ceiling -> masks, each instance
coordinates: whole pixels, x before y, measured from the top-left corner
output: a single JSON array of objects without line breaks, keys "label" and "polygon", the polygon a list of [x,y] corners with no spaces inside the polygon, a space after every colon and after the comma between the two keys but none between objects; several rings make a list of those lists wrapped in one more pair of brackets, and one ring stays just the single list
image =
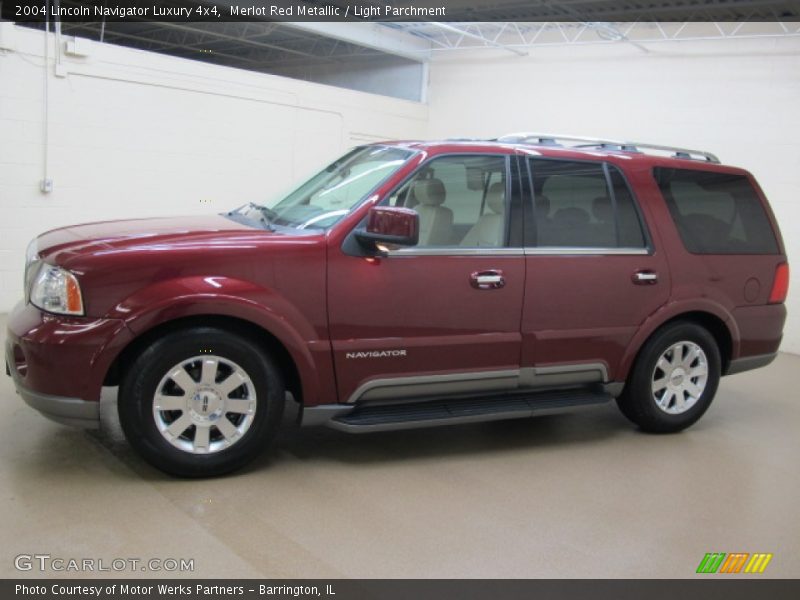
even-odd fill
[{"label": "ceiling", "polygon": [[[685,21],[706,20],[729,21],[747,19],[778,20],[798,17],[798,1],[789,0],[557,0],[447,0],[447,21],[604,21]],[[425,1],[395,0],[390,4],[399,5],[424,5]],[[435,5],[442,3],[430,2]]]},{"label": "ceiling", "polygon": [[[447,0],[447,22],[415,21],[324,23],[282,23],[266,21],[194,22],[167,23],[142,21],[75,23],[62,22],[63,33],[175,56],[263,72],[297,72],[333,64],[378,63],[383,60],[424,62],[438,54],[478,48],[497,48],[519,55],[534,53],[539,45],[628,43],[646,51],[650,44],[681,40],[766,36],[800,36],[800,0],[501,0]],[[411,0],[363,0],[360,4],[412,6]],[[441,6],[441,1],[413,0],[413,6]],[[329,5],[344,4],[347,0],[328,0]],[[62,5],[74,4],[75,0],[61,0]],[[179,0],[167,0],[174,4],[187,4]]]},{"label": "ceiling", "polygon": [[254,70],[269,71],[271,67],[326,63],[385,55],[383,51],[273,22],[168,23],[140,22],[114,22],[103,25],[99,23],[76,24],[64,23],[61,31],[67,35],[74,35],[166,54]]}]

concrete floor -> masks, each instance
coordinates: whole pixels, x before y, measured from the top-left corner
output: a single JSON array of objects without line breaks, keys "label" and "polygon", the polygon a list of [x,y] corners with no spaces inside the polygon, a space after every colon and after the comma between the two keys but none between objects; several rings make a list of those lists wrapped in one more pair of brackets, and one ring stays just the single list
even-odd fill
[{"label": "concrete floor", "polygon": [[794,375],[800,373],[800,356],[783,355],[769,368],[726,378],[711,409],[697,425],[680,435],[654,436],[639,433],[610,405],[561,416],[435,429],[354,436],[325,429],[289,431],[282,435],[273,450],[242,472],[217,480],[189,481],[170,479],[142,462],[123,441],[111,402],[104,406],[106,430],[93,434],[52,423],[28,408],[14,392],[9,378],[0,377],[0,578],[41,575],[14,570],[15,555],[41,553],[64,558],[194,558],[196,578],[267,577],[371,578],[390,577],[691,577],[706,552],[770,552],[775,555],[763,577],[800,577],[800,476],[800,408]]}]

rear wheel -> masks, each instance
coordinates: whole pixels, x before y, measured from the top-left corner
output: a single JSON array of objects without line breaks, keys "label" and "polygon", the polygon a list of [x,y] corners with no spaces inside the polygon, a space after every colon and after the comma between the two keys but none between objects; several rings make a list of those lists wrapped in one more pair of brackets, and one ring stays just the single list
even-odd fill
[{"label": "rear wheel", "polygon": [[142,352],[128,369],[121,385],[118,409],[121,425],[130,444],[151,464],[170,474],[189,477],[214,476],[240,468],[255,457],[273,437],[282,413],[284,401],[284,385],[280,372],[272,361],[255,342],[246,337],[216,328],[198,327],[165,335]]},{"label": "rear wheel", "polygon": [[701,326],[688,321],[672,323],[654,334],[643,347],[635,363],[624,392],[616,402],[623,414],[645,431],[663,433],[680,431],[695,423],[706,411],[714,398],[719,383],[721,364],[719,348],[713,336]]}]

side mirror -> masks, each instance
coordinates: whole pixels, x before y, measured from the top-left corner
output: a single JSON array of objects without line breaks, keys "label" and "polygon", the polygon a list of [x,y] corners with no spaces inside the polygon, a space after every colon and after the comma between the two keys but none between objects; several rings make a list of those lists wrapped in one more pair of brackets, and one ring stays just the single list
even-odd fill
[{"label": "side mirror", "polygon": [[418,244],[419,230],[419,217],[416,211],[407,208],[378,206],[369,210],[366,230],[358,230],[355,234],[359,242],[371,249],[375,249],[378,244],[383,244],[405,246],[412,246]]}]

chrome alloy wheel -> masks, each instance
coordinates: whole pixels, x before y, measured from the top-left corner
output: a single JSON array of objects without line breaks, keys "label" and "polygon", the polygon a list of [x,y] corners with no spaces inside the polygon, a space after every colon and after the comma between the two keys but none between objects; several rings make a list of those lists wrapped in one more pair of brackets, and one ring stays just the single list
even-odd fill
[{"label": "chrome alloy wheel", "polygon": [[707,356],[699,345],[690,341],[681,341],[670,346],[661,356],[658,360],[652,376],[652,393],[657,406],[666,413],[675,415],[684,413],[695,405],[705,389],[708,378],[709,369]]},{"label": "chrome alloy wheel", "polygon": [[231,446],[240,440],[252,425],[256,409],[256,393],[254,384],[244,369],[230,360],[215,355],[202,355],[187,359],[172,367],[158,384],[153,400],[153,413],[156,425],[162,435],[169,443],[183,451],[195,454],[205,454],[217,452]]}]

